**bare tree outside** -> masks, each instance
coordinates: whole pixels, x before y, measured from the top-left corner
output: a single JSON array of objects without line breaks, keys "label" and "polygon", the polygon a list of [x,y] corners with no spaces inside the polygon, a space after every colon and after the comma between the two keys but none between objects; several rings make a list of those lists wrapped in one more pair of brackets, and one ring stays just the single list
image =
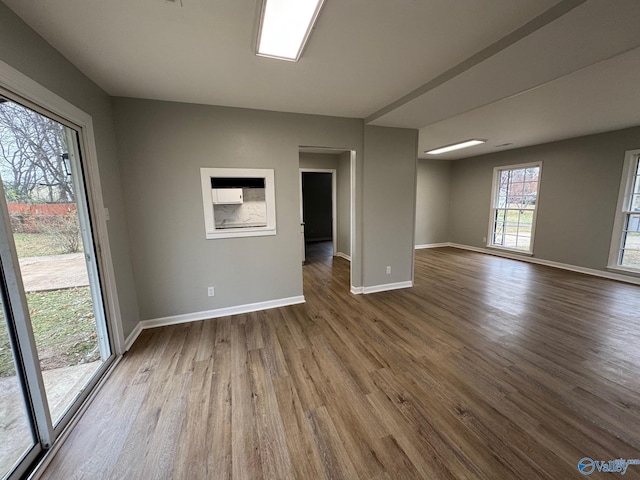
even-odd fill
[{"label": "bare tree outside", "polygon": [[0,104],[0,169],[5,182],[5,193],[9,202],[24,203],[67,203],[75,201],[71,179],[65,168],[63,155],[67,152],[65,130],[63,125],[33,111],[12,102],[6,101]]},{"label": "bare tree outside", "polygon": [[[79,161],[73,154],[79,150],[76,131],[54,120],[0,96],[0,177],[6,198],[6,211],[1,214],[10,216],[11,230],[2,241],[13,239],[12,258],[18,261],[19,267],[14,272],[21,277],[20,294],[27,303],[29,323],[36,351],[25,350],[39,365],[48,402],[45,406],[55,423],[62,416],[102,362],[95,305],[90,284],[87,258],[82,252],[81,222],[90,221],[83,215],[79,215],[77,200],[82,198],[74,194],[74,188],[82,179]],[[10,333],[14,323],[13,315],[2,316],[7,312],[12,313],[11,304],[7,303],[0,308],[0,477],[11,468],[28,447],[32,438],[28,421],[29,411],[25,411],[23,402],[25,393],[16,377],[23,356],[14,354],[23,347],[12,340]]]},{"label": "bare tree outside", "polygon": [[537,196],[540,170],[538,166],[520,168],[509,168],[499,171],[498,182],[494,200],[494,220],[491,244],[522,250],[530,249]]}]

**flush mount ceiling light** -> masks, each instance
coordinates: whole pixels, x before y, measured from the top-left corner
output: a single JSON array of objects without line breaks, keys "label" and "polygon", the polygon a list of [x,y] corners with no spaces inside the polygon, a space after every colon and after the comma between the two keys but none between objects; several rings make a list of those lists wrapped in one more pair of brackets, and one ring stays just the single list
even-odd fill
[{"label": "flush mount ceiling light", "polygon": [[481,144],[486,143],[487,140],[479,139],[472,139],[465,141],[454,144],[441,147],[431,150],[425,152],[425,154],[432,154],[432,155],[445,153],[448,152],[473,146]]},{"label": "flush mount ceiling light", "polygon": [[302,53],[325,0],[263,0],[256,54],[262,56],[297,62]]}]

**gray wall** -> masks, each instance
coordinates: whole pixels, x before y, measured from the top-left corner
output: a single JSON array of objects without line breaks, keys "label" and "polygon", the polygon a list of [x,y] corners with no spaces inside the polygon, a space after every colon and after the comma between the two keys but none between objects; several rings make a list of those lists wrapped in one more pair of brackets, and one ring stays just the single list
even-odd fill
[{"label": "gray wall", "polygon": [[350,256],[350,239],[351,233],[350,216],[351,200],[350,196],[351,192],[350,181],[350,152],[346,152],[339,155],[331,154],[305,153],[300,153],[300,168],[331,169],[337,169],[336,178],[337,220],[337,252]]},{"label": "gray wall", "polygon": [[455,243],[479,247],[484,247],[483,237],[487,237],[493,166],[543,161],[534,246],[534,257],[582,267],[602,270],[606,267],[621,178],[625,150],[640,148],[640,126],[619,131],[589,136],[477,157],[454,162],[451,183],[451,193],[450,240]]},{"label": "gray wall", "polygon": [[135,285],[132,271],[125,211],[120,181],[120,173],[117,157],[110,97],[84,75],[2,3],[0,3],[0,59],[66,100],[92,116],[95,134],[101,182],[105,206],[109,209],[110,219],[107,224],[125,337],[133,330],[139,319]]},{"label": "gray wall", "polygon": [[[416,182],[417,144],[418,130],[365,126],[364,194],[363,243],[364,255],[367,259],[363,267],[364,287],[400,282],[409,281],[413,279],[413,259],[416,198],[415,194]],[[386,274],[386,266],[391,266],[391,275]]]},{"label": "gray wall", "polygon": [[417,167],[416,213],[415,245],[424,245],[449,242],[449,234],[450,196],[452,161],[419,159]]},{"label": "gray wall", "polygon": [[[245,109],[116,98],[114,108],[123,177],[123,184],[130,222],[134,267],[142,319],[149,319],[302,295],[302,278],[299,223],[299,146],[304,145],[355,149],[359,159],[363,154],[363,120],[268,112]],[[277,236],[205,240],[199,174],[200,167],[275,168]],[[352,263],[355,286],[361,285],[361,260],[357,258]],[[207,297],[207,285],[216,287],[216,297]]]},{"label": "gray wall", "polygon": [[351,256],[351,155],[349,151],[339,155],[338,162],[337,191],[338,202],[337,239],[337,251],[348,256]]},{"label": "gray wall", "polygon": [[338,160],[339,162],[339,155],[335,154],[315,153],[300,152],[299,157],[299,164],[300,168],[319,169],[338,169],[339,167]]}]

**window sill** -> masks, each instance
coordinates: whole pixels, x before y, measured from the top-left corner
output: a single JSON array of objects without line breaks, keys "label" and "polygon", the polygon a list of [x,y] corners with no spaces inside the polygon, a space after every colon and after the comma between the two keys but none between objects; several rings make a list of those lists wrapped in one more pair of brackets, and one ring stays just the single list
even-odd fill
[{"label": "window sill", "polygon": [[631,268],[627,267],[619,266],[608,266],[607,265],[606,270],[608,270],[625,274],[633,276],[640,277],[640,269]]},{"label": "window sill", "polygon": [[493,245],[486,245],[486,248],[494,250],[496,250],[508,252],[521,255],[524,256],[528,256],[532,257],[534,252],[530,251],[526,251],[515,249],[504,247],[497,246]]}]

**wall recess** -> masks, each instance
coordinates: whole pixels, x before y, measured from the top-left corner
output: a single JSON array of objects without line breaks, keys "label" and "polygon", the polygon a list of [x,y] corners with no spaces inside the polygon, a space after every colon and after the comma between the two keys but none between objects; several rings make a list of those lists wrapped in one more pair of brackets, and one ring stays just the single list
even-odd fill
[{"label": "wall recess", "polygon": [[274,169],[209,168],[200,168],[205,225],[206,239],[276,235]]}]

